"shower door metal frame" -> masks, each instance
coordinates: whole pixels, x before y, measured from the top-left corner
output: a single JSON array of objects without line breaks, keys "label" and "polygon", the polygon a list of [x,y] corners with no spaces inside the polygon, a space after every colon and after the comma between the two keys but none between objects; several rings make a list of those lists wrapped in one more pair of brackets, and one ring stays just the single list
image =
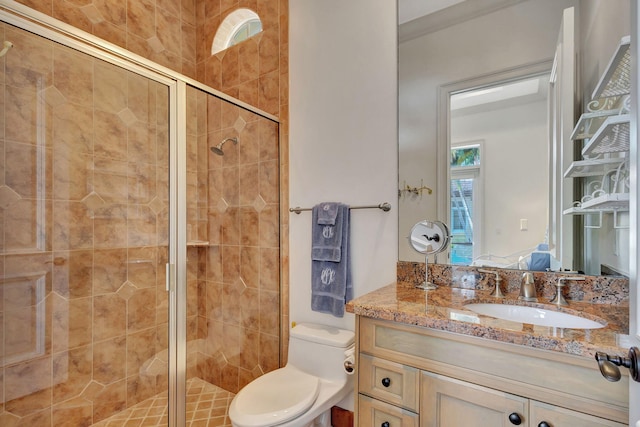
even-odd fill
[{"label": "shower door metal frame", "polygon": [[186,405],[186,349],[187,335],[186,331],[187,297],[187,244],[186,181],[187,173],[186,98],[187,86],[191,86],[279,124],[279,118],[168,68],[162,66],[86,32],[11,0],[5,0],[0,7],[0,20],[45,38],[138,74],[167,86],[169,91],[169,257],[167,267],[167,291],[169,295],[169,410],[168,427],[179,427],[185,425]]},{"label": "shower door metal frame", "polygon": [[0,7],[0,21],[21,29],[142,76],[167,87],[169,104],[169,194],[168,255],[166,287],[169,297],[169,367],[168,378],[169,412],[168,427],[177,427],[185,425],[186,401],[185,378],[186,370],[186,167],[186,86],[184,82],[163,74],[122,57],[124,51],[114,52],[113,47],[88,34],[13,2],[13,0],[4,9]]}]

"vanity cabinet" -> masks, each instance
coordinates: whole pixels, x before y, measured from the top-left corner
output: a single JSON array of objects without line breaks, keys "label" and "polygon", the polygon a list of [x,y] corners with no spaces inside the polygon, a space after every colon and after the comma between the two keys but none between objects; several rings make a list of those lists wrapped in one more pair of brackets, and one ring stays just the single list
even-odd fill
[{"label": "vanity cabinet", "polygon": [[503,426],[520,425],[530,427],[625,426],[628,418],[628,376],[617,383],[609,383],[600,374],[595,361],[587,358],[407,325],[395,322],[356,316],[358,354],[356,392],[356,425],[363,427],[446,427]]}]

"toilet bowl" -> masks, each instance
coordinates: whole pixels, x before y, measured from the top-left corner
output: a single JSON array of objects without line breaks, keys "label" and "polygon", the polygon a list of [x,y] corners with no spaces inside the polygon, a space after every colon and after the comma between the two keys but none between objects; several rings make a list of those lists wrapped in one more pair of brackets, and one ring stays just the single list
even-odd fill
[{"label": "toilet bowl", "polygon": [[229,408],[229,416],[234,427],[265,427],[269,426],[288,427],[330,427],[330,408],[353,392],[353,377],[347,374],[344,369],[345,351],[354,345],[354,332],[327,326],[307,323],[296,325],[290,332],[288,362],[286,366],[268,373],[251,382],[236,394]]}]

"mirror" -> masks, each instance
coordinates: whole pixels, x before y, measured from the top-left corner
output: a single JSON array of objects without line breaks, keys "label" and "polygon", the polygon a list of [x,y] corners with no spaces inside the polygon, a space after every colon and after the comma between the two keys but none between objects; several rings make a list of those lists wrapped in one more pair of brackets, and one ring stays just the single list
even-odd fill
[{"label": "mirror", "polygon": [[[475,122],[477,127],[489,124],[489,120],[482,121],[482,116],[498,110],[498,104],[468,106],[450,111],[451,97],[459,95],[472,100],[474,91],[492,90],[498,82],[516,83],[526,76],[539,77],[548,83],[564,9],[579,5],[579,0],[536,0],[532,1],[493,1],[493,8],[469,10],[463,6],[473,3],[465,1],[430,15],[401,24],[399,31],[399,197],[399,261],[423,261],[404,241],[413,224],[426,218],[435,218],[448,224],[452,234],[452,258],[438,257],[438,263],[464,263],[482,256],[513,256],[507,268],[518,268],[519,253],[545,252],[545,243],[553,246],[560,237],[571,247],[575,245],[583,250],[611,254],[585,260],[593,265],[587,274],[600,274],[604,263],[612,264],[615,274],[617,260],[628,258],[628,246],[623,235],[610,221],[599,231],[587,230],[579,223],[582,219],[569,218],[562,228],[553,216],[554,190],[559,184],[550,175],[549,152],[549,107],[555,101],[535,100],[545,108],[530,115],[541,116],[543,125],[523,121],[516,127],[535,127],[543,163],[533,165],[532,156],[518,149],[508,154],[506,148],[490,154],[488,136],[459,130],[455,122]],[[474,206],[482,218],[475,220],[474,232],[481,235],[480,244],[472,237],[466,241],[470,253],[459,252],[465,242],[458,237],[465,232],[465,223],[456,214],[464,214],[464,197],[458,197],[451,213],[451,178],[462,179],[459,196],[467,190],[462,186],[473,172],[473,165],[465,165],[466,169],[450,170],[452,147],[461,151],[455,155],[469,155],[475,148],[485,163],[478,175],[483,195]],[[534,197],[523,190],[532,181],[545,182],[545,193]],[[501,110],[505,123],[516,125],[508,105]],[[499,216],[504,213],[505,207],[522,209],[508,218]],[[485,174],[490,171],[499,175],[490,181]],[[499,187],[489,187],[491,181],[498,181]],[[516,175],[506,175],[508,169],[513,169]],[[593,70],[597,80],[600,69]],[[491,240],[501,240],[493,247]],[[521,135],[511,139],[525,139]],[[596,47],[603,51],[604,44]],[[533,167],[526,172],[524,166]],[[618,271],[629,271],[623,267]]]},{"label": "mirror", "polygon": [[[435,255],[446,250],[450,240],[450,235],[448,227],[443,223],[439,221],[420,221],[412,227],[409,237],[409,243],[414,250],[419,253],[425,255],[425,265],[428,264],[428,255]],[[437,289],[435,285],[429,281],[429,268],[425,269],[425,281],[417,287],[427,290]]]}]

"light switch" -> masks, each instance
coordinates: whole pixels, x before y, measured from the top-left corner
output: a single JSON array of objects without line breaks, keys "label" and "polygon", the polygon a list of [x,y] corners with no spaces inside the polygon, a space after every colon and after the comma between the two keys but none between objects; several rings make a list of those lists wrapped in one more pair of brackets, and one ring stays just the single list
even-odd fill
[{"label": "light switch", "polygon": [[527,231],[528,229],[528,219],[520,219],[520,230],[523,231]]}]

